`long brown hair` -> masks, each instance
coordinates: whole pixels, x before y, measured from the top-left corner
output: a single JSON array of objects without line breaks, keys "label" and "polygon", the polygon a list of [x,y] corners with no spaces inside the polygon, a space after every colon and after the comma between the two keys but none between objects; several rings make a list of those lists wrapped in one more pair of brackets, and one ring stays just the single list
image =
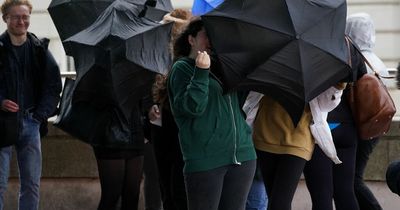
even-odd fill
[{"label": "long brown hair", "polygon": [[181,34],[183,30],[189,22],[189,20],[192,16],[191,14],[188,10],[180,9],[175,9],[169,14],[173,17],[183,20],[184,21],[178,22],[174,22],[171,33],[171,43],[174,43],[179,34]]},{"label": "long brown hair", "polygon": [[[178,37],[182,32],[189,22],[189,20],[192,16],[190,12],[188,10],[180,9],[175,9],[169,14],[173,17],[180,19],[184,21],[176,22],[174,22],[173,27],[171,33],[171,50],[173,53],[173,45]],[[166,87],[167,80],[167,76],[159,74],[155,76],[155,81],[152,88],[152,93],[153,101],[161,106],[165,105],[168,106],[167,88]]]}]

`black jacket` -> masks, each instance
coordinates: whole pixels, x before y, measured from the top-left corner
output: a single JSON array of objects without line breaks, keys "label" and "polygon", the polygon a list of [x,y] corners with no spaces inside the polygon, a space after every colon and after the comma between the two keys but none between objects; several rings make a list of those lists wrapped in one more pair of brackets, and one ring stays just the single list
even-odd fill
[{"label": "black jacket", "polygon": [[[60,99],[60,94],[62,86],[59,68],[53,57],[47,48],[49,40],[47,39],[39,40],[33,33],[28,33],[27,37],[30,43],[30,50],[29,54],[33,56],[29,59],[32,73],[34,99],[33,116],[43,124],[47,126],[47,119],[55,114],[58,103]],[[21,92],[17,88],[21,82],[18,78],[15,69],[19,69],[14,65],[18,65],[14,60],[9,58],[12,56],[12,46],[10,38],[7,32],[4,32],[0,37],[0,101],[7,99],[12,100],[18,104],[20,104],[22,99]],[[12,113],[0,111],[0,120],[6,118],[16,118],[18,123],[18,128],[21,124],[24,110],[20,109],[17,113]],[[14,138],[18,138],[17,134]]]},{"label": "black jacket", "polygon": [[[347,97],[348,97],[348,88],[346,88],[343,93],[341,98],[341,102],[340,103],[335,109],[328,113],[328,116],[327,121],[331,123],[354,123],[353,117]],[[357,51],[355,46],[351,45],[350,49],[351,55],[351,61],[352,65],[351,67],[352,71],[352,75],[350,76],[349,77],[348,82],[352,82],[358,80],[362,76],[367,73],[367,70],[363,59],[362,56],[359,51]]]}]

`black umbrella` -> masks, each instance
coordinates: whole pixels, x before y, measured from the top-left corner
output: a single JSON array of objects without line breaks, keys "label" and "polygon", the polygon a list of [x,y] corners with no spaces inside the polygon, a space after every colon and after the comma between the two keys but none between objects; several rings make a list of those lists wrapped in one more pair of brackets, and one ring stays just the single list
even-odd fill
[{"label": "black umbrella", "polygon": [[[139,17],[140,12],[144,9],[144,5],[134,4],[128,1],[116,0],[101,14],[95,22],[84,30],[67,39],[65,42],[70,44],[70,42],[92,46],[99,46],[105,49],[111,49],[122,42],[130,38],[144,33],[158,27],[166,27],[166,26],[145,17]],[[171,27],[173,25],[168,23],[167,26]],[[164,10],[164,14],[168,13]]]},{"label": "black umbrella", "polygon": [[[149,94],[155,73],[161,73],[165,74],[172,61],[169,49],[170,34],[173,23],[165,24],[161,24],[144,17],[139,19],[138,15],[141,11],[140,6],[126,1],[117,0],[105,10],[93,24],[86,29],[69,38],[65,41],[70,45],[71,49],[70,55],[74,57],[77,73],[76,92],[81,91],[89,93],[92,88],[107,95],[110,100],[121,108],[126,117],[129,118],[132,105],[145,94]],[[99,70],[100,65],[105,71],[95,72]],[[106,73],[108,80],[101,79]],[[93,88],[102,85],[103,88]]]},{"label": "black umbrella", "polygon": [[[76,81],[66,78],[59,109],[60,109],[60,113],[54,123],[54,125],[83,141],[92,145],[105,145],[112,147],[124,146],[124,148],[135,148],[139,144],[138,140],[131,137],[132,133],[129,121],[124,117],[120,109],[111,103],[108,103],[106,99],[100,103],[97,96],[107,94],[102,94],[101,91],[94,92],[92,87],[92,91],[87,92],[87,90],[75,87]],[[100,66],[97,72],[100,73],[101,69]]]},{"label": "black umbrella", "polygon": [[202,17],[213,47],[221,64],[220,73],[225,86],[229,89],[242,88],[256,90],[264,93],[274,98],[287,110],[295,125],[300,119],[306,103],[337,82],[347,77],[351,71],[346,62],[348,57],[344,39],[344,33],[347,9],[345,0],[326,1],[322,0],[230,0],[223,3],[214,10]]},{"label": "black umbrella", "polygon": [[146,17],[152,20],[158,21],[162,20],[163,16],[167,13],[164,12],[169,12],[173,10],[172,4],[170,0],[138,0],[133,2],[139,5],[143,5],[142,9],[138,16],[141,17]]},{"label": "black umbrella", "polygon": [[[154,72],[146,70],[139,66],[135,66],[129,61],[122,62],[112,65],[112,60],[110,52],[97,47],[81,45],[79,53],[74,54],[76,70],[78,71],[76,81],[67,79],[65,83],[60,104],[60,112],[55,122],[56,126],[83,141],[92,145],[102,144],[109,141],[112,145],[122,144],[126,147],[137,145],[131,137],[132,133],[131,128],[134,127],[137,111],[138,104],[142,102],[144,98],[149,97],[149,92],[154,76]],[[118,77],[123,74],[126,78]],[[132,77],[137,81],[131,82]],[[134,95],[130,95],[135,89]],[[137,80],[136,77],[142,78]]]},{"label": "black umbrella", "polygon": [[55,25],[61,39],[64,40],[73,35],[84,29],[93,23],[98,17],[114,0],[52,0],[48,8],[49,13]]}]

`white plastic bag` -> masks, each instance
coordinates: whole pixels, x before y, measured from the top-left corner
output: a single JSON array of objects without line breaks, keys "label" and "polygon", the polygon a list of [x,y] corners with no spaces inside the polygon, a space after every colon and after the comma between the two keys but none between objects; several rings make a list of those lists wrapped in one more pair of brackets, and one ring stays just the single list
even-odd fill
[{"label": "white plastic bag", "polygon": [[342,90],[339,90],[333,87],[331,87],[320,95],[309,102],[311,112],[313,119],[313,123],[311,123],[310,128],[312,134],[315,140],[315,143],[319,146],[326,156],[327,156],[336,164],[342,163],[338,157],[337,154],[330,128],[327,122],[327,116],[328,112],[332,110],[340,103],[340,99],[343,92]]}]

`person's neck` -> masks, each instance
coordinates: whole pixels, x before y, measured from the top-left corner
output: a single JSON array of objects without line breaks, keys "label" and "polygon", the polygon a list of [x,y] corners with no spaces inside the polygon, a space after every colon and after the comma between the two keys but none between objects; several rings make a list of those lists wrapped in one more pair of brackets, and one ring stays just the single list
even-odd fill
[{"label": "person's neck", "polygon": [[27,34],[22,35],[18,36],[14,36],[16,35],[9,34],[10,36],[10,38],[12,45],[16,46],[20,46],[24,44],[26,42],[27,38]]},{"label": "person's neck", "polygon": [[188,57],[194,59],[195,60],[197,56],[197,52],[195,52],[191,51]]}]

